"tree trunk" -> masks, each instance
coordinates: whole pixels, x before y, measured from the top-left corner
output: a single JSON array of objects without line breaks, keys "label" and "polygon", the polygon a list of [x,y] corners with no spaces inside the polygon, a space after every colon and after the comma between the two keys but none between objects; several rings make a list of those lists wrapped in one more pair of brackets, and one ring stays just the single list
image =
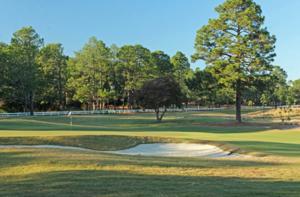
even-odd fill
[{"label": "tree trunk", "polygon": [[30,92],[29,97],[30,111],[30,116],[33,116],[34,114],[34,109],[33,96],[33,92]]},{"label": "tree trunk", "polygon": [[159,114],[159,109],[154,111],[156,112],[156,119],[157,121],[161,121]]},{"label": "tree trunk", "polygon": [[24,105],[23,103],[24,107],[22,108],[24,108],[24,112],[27,112],[28,110],[27,111],[28,107],[28,96],[25,92],[24,101]]},{"label": "tree trunk", "polygon": [[241,111],[241,104],[242,100],[241,96],[242,98],[241,91],[241,81],[239,80],[237,80],[236,85],[236,120],[239,124],[240,123],[242,122]]},{"label": "tree trunk", "polygon": [[94,112],[96,108],[96,104],[94,100],[92,102],[92,109]]},{"label": "tree trunk", "polygon": [[156,120],[160,122],[161,120],[162,122],[163,117],[165,114],[167,109],[165,108],[163,112],[160,114],[160,112],[159,108],[157,109],[155,109],[156,116]]},{"label": "tree trunk", "polygon": [[127,108],[130,109],[130,94],[128,90],[127,95]]},{"label": "tree trunk", "polygon": [[58,86],[59,92],[59,110],[61,111],[63,110],[65,105],[64,106],[63,92],[62,81],[61,70],[59,66],[59,77],[58,84],[59,88]]}]

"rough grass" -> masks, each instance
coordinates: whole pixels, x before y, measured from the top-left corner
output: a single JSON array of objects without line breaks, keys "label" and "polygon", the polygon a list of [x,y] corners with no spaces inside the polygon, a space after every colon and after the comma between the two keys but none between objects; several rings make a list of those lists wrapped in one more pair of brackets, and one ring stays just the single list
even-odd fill
[{"label": "rough grass", "polygon": [[[246,196],[299,196],[300,190],[300,128],[282,127],[274,129],[272,120],[246,119],[251,124],[237,125],[226,123],[234,121],[233,112],[228,111],[192,113],[177,113],[167,114],[167,118],[161,123],[155,122],[153,114],[107,115],[99,116],[79,116],[73,117],[73,126],[69,126],[69,119],[65,117],[44,117],[10,118],[0,120],[0,144],[51,144],[84,147],[99,150],[115,150],[130,147],[140,143],[163,142],[207,142],[232,148],[238,147],[247,152],[263,154],[263,157],[254,157],[237,159],[169,158],[117,155],[69,150],[49,149],[0,149],[0,196],[94,196]],[[265,124],[252,124],[258,121]]]},{"label": "rough grass", "polygon": [[291,118],[290,122],[296,121],[298,122],[300,118],[300,108],[283,108],[279,107],[276,109],[269,109],[256,111],[248,113],[247,116],[251,118],[264,118],[271,119],[274,121],[281,121],[281,118],[284,117],[286,118],[289,117]]},{"label": "rough grass", "polygon": [[41,196],[122,196],[226,196],[296,196],[300,193],[300,159],[289,160],[285,158],[280,158],[267,157],[248,160],[224,159],[172,158],[131,156],[89,153],[74,151],[45,149],[41,150],[26,149],[22,150],[10,149],[1,149],[0,153],[1,161],[0,166],[1,170],[0,177],[0,196],[26,196],[30,197]]}]

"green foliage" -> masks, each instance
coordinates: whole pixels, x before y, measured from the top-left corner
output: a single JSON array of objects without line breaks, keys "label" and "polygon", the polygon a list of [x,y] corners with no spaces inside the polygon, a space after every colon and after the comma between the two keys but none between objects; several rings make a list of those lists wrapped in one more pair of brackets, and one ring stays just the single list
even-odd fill
[{"label": "green foliage", "polygon": [[194,95],[192,91],[188,87],[186,81],[187,80],[193,75],[193,71],[190,67],[190,64],[188,58],[182,52],[178,51],[177,51],[175,55],[172,57],[170,61],[173,67],[173,75],[175,79],[179,84],[182,91],[186,98],[185,100],[187,101],[191,101],[192,100]]},{"label": "green foliage", "polygon": [[111,60],[112,56],[108,47],[107,48],[103,41],[99,40],[92,36],[84,47],[80,51],[75,53],[75,57],[69,60],[68,65],[69,78],[68,81],[68,87],[74,92],[73,99],[78,100],[82,103],[86,104],[91,105],[93,110],[97,109],[102,108],[106,98],[103,92],[109,91],[109,77],[111,66]]},{"label": "green foliage", "polygon": [[201,59],[205,61],[208,67],[203,70],[192,70],[187,56],[178,50],[172,57],[162,51],[151,51],[141,45],[126,45],[119,47],[115,45],[107,47],[104,42],[92,36],[81,50],[75,53],[75,57],[69,58],[63,54],[63,48],[61,44],[48,44],[43,47],[43,41],[32,27],[25,27],[15,33],[9,44],[0,43],[0,104],[6,111],[19,111],[48,110],[60,110],[70,108],[86,107],[86,109],[94,109],[109,108],[119,106],[138,107],[138,101],[134,96],[144,83],[158,77],[173,77],[177,83],[183,94],[183,101],[186,105],[190,104],[213,105],[233,104],[234,100],[238,98],[237,102],[239,107],[242,103],[249,103],[260,106],[262,94],[268,97],[268,105],[279,105],[300,103],[296,84],[289,87],[286,83],[286,72],[279,67],[270,64],[274,55],[273,51],[275,38],[269,34],[263,24],[263,18],[259,6],[250,0],[229,0],[216,8],[220,18],[210,20],[208,24],[198,31],[195,45],[196,51],[193,57],[194,61]]},{"label": "green foliage", "polygon": [[151,53],[151,62],[154,67],[155,70],[158,77],[169,76],[171,75],[173,70],[173,66],[170,59],[169,55],[166,54],[162,51],[155,51]]},{"label": "green foliage", "polygon": [[32,27],[24,27],[13,34],[9,48],[11,55],[12,55],[9,81],[10,90],[8,96],[9,97],[8,102],[16,103],[21,105],[25,111],[30,110],[31,114],[33,114],[34,105],[34,99],[39,83],[39,78],[40,74],[39,72],[38,65],[36,62],[36,58],[39,52],[40,47],[43,45],[43,41],[40,37]]},{"label": "green foliage", "polygon": [[[157,78],[146,82],[142,87],[137,94],[138,99],[139,103],[143,108],[150,109],[154,109],[156,113],[156,117],[158,121],[161,121],[165,113],[167,108],[173,105],[176,106],[180,107],[182,103],[183,95],[179,86],[179,85],[173,78],[169,77],[160,77],[162,78]],[[162,114],[160,114],[160,108],[164,108]]]},{"label": "green foliage", "polygon": [[7,92],[9,77],[9,73],[10,59],[8,50],[8,46],[5,44],[0,42],[0,103],[2,99],[1,98],[4,98]]},{"label": "green foliage", "polygon": [[209,104],[213,104],[216,100],[218,87],[217,80],[213,77],[211,73],[205,70],[200,71],[202,70],[197,69],[194,73],[193,77],[190,77],[192,78],[186,80],[187,85],[189,89],[193,92],[194,95],[197,99],[197,103],[200,104],[204,105]]},{"label": "green foliage", "polygon": [[182,80],[190,69],[190,64],[188,58],[182,52],[178,51],[177,51],[175,55],[170,60],[173,66],[173,74],[178,81]]},{"label": "green foliage", "polygon": [[195,52],[192,57],[193,61],[200,60],[198,59],[204,60],[207,65],[210,72],[218,79],[219,83],[236,90],[236,102],[237,112],[236,117],[239,122],[241,122],[240,109],[242,98],[242,88],[251,85],[255,79],[268,75],[272,68],[271,62],[272,62],[275,55],[274,51],[275,37],[271,35],[263,25],[264,19],[260,6],[251,0],[227,0],[216,8],[216,12],[219,14],[218,18],[209,20],[208,24],[199,29],[196,36],[195,45]]},{"label": "green foliage", "polygon": [[146,48],[140,45],[125,45],[118,50],[117,56],[119,64],[118,65],[118,71],[121,75],[122,80],[124,89],[123,92],[124,101],[126,96],[128,104],[134,104],[133,95],[136,90],[141,87],[143,83],[147,80],[151,79],[154,75],[154,70],[151,64],[151,51]]},{"label": "green foliage", "polygon": [[290,92],[291,96],[290,94],[291,98],[290,96],[290,102],[293,104],[300,104],[300,79],[293,81],[291,85]]},{"label": "green foliage", "polygon": [[63,48],[61,44],[49,44],[41,49],[37,57],[37,62],[39,66],[40,75],[41,81],[40,79],[39,92],[39,104],[48,108],[57,109],[63,109],[65,105],[65,96],[66,92],[65,88],[67,79],[67,56],[65,56],[63,52]]}]

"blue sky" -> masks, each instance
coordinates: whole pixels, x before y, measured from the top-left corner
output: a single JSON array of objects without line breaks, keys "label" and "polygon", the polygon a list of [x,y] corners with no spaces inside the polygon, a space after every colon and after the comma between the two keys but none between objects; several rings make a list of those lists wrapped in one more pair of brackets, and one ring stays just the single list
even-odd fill
[{"label": "blue sky", "polygon": [[[82,47],[89,37],[94,36],[102,40],[109,45],[114,43],[120,46],[126,44],[141,44],[152,50],[162,50],[172,56],[177,50],[182,51],[189,56],[194,52],[193,48],[196,31],[203,25],[207,23],[208,19],[216,16],[214,9],[217,5],[223,2],[223,0],[47,0],[0,0],[0,41],[9,43],[12,33],[24,26],[33,26],[43,39],[44,38],[46,43],[55,42],[59,42],[63,44],[66,54],[71,55]],[[282,66],[287,72],[291,80],[300,78],[300,64],[298,58],[298,53],[300,45],[300,0],[256,0],[256,2],[262,6],[263,13],[266,17],[265,23],[271,33],[276,35],[277,39],[276,50],[277,56],[274,64]],[[192,66],[204,67],[203,62],[198,62]]]}]

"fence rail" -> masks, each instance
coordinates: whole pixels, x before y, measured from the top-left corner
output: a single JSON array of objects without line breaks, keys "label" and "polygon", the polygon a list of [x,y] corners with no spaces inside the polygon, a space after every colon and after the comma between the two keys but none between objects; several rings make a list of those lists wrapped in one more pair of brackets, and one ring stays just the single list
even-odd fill
[{"label": "fence rail", "polygon": [[[65,116],[67,115],[71,112],[72,115],[87,115],[106,114],[118,114],[137,113],[151,113],[156,112],[152,109],[136,109],[128,110],[130,109],[122,110],[116,110],[108,109],[107,110],[103,110],[83,111],[61,111],[41,112],[34,112],[34,116]],[[187,108],[177,109],[179,108],[171,109],[173,108],[167,109],[167,112],[184,112],[209,111],[222,109],[224,108],[205,108],[201,107],[203,108]],[[19,112],[15,113],[0,113],[0,117],[15,117],[30,116],[30,112]]]},{"label": "fence rail", "polygon": [[[152,109],[134,109],[130,110],[130,109],[121,110],[117,110],[108,109],[106,110],[83,111],[72,111],[71,110],[72,115],[87,115],[108,114],[118,114],[137,113],[152,113],[155,111]],[[177,108],[173,108],[167,109],[167,112],[188,112],[207,111],[211,111],[231,108],[233,107],[221,107],[217,108],[199,107],[194,107],[192,108],[180,108],[182,109]],[[50,112],[34,112],[34,116],[64,116],[68,115],[71,111],[52,111]],[[0,117],[15,117],[30,116],[30,112],[19,112],[15,113],[0,113]],[[270,109],[275,107],[269,106],[242,106],[243,109]],[[293,108],[300,108],[300,105],[294,105]],[[282,107],[289,107],[287,106],[279,106]]]}]

